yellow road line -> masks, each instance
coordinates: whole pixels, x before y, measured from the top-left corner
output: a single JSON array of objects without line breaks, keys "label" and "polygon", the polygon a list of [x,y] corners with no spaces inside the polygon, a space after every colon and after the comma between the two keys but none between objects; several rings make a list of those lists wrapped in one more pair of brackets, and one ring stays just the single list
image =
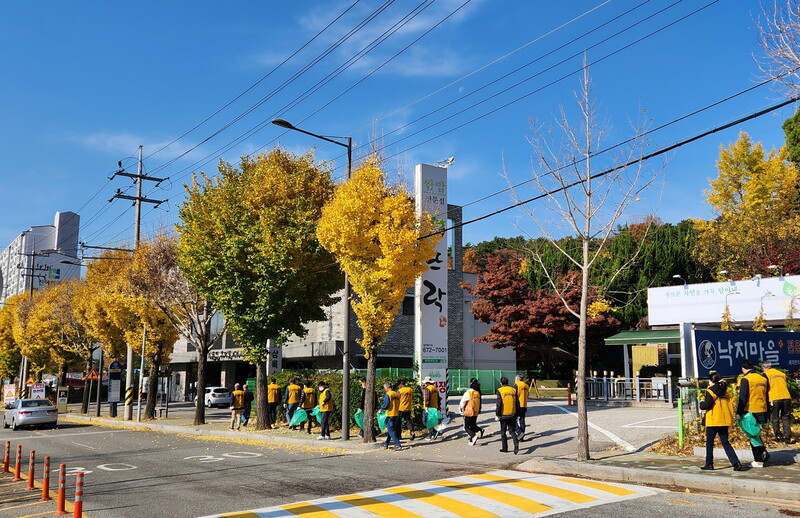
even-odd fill
[{"label": "yellow road line", "polygon": [[307,502],[297,504],[293,504],[281,507],[281,509],[285,510],[299,516],[310,518],[339,518],[338,516],[322,508]]},{"label": "yellow road line", "polygon": [[620,496],[624,496],[636,494],[636,491],[626,489],[611,485],[593,481],[581,479],[577,479],[559,478],[558,481],[579,485],[603,491]]},{"label": "yellow road line", "polygon": [[[43,502],[35,501],[37,502],[32,502],[9,507],[3,507],[3,510],[9,510],[32,506],[46,503],[48,502]],[[54,511],[52,510],[45,511],[46,512],[23,516],[18,518],[28,518],[36,516],[49,515],[53,515]]]},{"label": "yellow road line", "polygon": [[391,518],[395,517],[400,518],[425,518],[408,510],[403,509],[393,504],[385,502],[379,499],[355,495],[348,496],[336,497],[336,499],[354,506],[365,509],[378,515],[384,518]]},{"label": "yellow road line", "polygon": [[499,502],[511,507],[514,507],[528,513],[537,513],[547,511],[553,508],[525,497],[516,495],[479,485],[448,480],[440,480],[442,481],[431,482],[431,484],[441,485],[453,489],[467,492]]},{"label": "yellow road line", "polygon": [[444,510],[462,518],[490,518],[494,517],[499,518],[485,510],[450,497],[443,496],[433,492],[407,487],[396,487],[382,490],[384,491],[411,499],[419,500]]},{"label": "yellow road line", "polygon": [[550,495],[575,503],[585,503],[599,500],[591,496],[554,486],[529,481],[510,478],[489,474],[476,474],[469,477],[517,486],[529,490]]},{"label": "yellow road line", "polygon": [[16,497],[0,500],[0,503],[12,502],[15,501],[24,500],[28,499],[32,497],[37,497],[41,496],[33,493],[25,493]]}]

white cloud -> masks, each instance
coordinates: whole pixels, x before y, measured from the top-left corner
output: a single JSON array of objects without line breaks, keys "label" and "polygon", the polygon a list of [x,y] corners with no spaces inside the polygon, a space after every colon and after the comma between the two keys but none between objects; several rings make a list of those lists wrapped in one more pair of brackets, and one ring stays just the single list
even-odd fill
[{"label": "white cloud", "polygon": [[[127,133],[118,134],[101,132],[88,135],[75,137],[71,140],[91,149],[118,155],[123,158],[137,154],[138,146],[142,144],[145,157],[156,151],[160,150],[156,156],[155,160],[167,161],[177,157],[190,149],[195,147],[195,143],[182,139],[161,150],[162,147],[167,146],[174,139],[170,138],[158,141]],[[205,157],[207,153],[202,147],[196,147],[180,159],[196,161]]]}]

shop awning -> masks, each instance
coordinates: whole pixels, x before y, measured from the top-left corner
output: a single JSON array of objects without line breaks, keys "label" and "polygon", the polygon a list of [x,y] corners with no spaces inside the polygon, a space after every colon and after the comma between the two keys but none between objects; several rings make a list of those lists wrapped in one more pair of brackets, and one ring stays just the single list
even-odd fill
[{"label": "shop awning", "polygon": [[676,329],[666,329],[663,330],[624,331],[605,339],[605,345],[612,345],[645,344],[654,343],[680,343],[680,330]]}]

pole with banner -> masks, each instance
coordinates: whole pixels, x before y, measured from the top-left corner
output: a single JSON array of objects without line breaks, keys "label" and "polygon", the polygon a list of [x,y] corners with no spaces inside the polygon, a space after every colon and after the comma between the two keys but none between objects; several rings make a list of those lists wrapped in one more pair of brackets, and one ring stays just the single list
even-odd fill
[{"label": "pole with banner", "polygon": [[107,399],[110,406],[110,417],[117,417],[117,406],[120,401],[121,395],[121,380],[122,366],[119,361],[113,361],[109,367],[109,379]]},{"label": "pole with banner", "polygon": [[[441,396],[442,412],[446,415],[446,401],[448,389],[448,283],[448,247],[447,238],[442,238],[437,244],[434,257],[427,261],[428,268],[415,283],[415,361],[420,381],[429,376],[438,388]],[[422,164],[415,166],[415,198],[417,215],[431,214],[439,228],[445,228],[447,221],[447,168]]]}]

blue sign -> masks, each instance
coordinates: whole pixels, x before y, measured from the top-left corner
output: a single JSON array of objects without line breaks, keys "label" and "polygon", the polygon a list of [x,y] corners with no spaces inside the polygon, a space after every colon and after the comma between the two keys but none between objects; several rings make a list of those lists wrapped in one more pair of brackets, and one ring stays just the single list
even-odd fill
[{"label": "blue sign", "polygon": [[774,366],[793,372],[800,370],[800,333],[784,332],[724,331],[713,331],[695,330],[694,335],[698,377],[707,378],[711,370],[716,371],[723,377],[741,374],[740,362],[747,358],[755,364],[769,360]]}]

